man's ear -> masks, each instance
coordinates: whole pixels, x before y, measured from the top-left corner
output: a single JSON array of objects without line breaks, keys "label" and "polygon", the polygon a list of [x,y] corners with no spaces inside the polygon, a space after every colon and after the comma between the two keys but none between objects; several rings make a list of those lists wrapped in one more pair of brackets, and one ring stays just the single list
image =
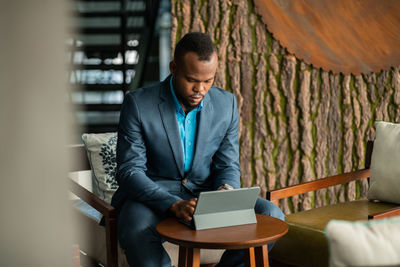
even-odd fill
[{"label": "man's ear", "polygon": [[176,67],[177,69],[176,62],[174,61],[170,61],[169,65],[170,73],[174,76],[176,72]]}]

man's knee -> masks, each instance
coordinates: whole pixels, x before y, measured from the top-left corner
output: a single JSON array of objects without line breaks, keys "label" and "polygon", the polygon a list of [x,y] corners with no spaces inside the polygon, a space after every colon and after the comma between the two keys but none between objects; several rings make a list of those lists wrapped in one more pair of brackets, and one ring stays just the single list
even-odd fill
[{"label": "man's knee", "polygon": [[284,221],[285,220],[285,216],[281,209],[277,206],[271,202],[270,202],[272,205],[270,209],[270,215],[268,215],[279,219]]},{"label": "man's knee", "polygon": [[154,239],[157,239],[157,236],[154,236],[154,231],[152,230],[150,225],[136,224],[129,226],[122,229],[118,232],[119,240],[121,247],[125,249],[129,248],[133,249],[133,248],[137,249],[138,247],[145,246],[145,243],[148,243],[154,241]]},{"label": "man's knee", "polygon": [[160,220],[159,216],[150,209],[144,205],[140,203],[135,202],[127,201],[122,208],[118,218],[118,224],[117,226],[119,239],[121,247],[125,247],[139,246],[145,242],[153,242],[160,239],[156,232],[155,228],[157,224]]},{"label": "man's knee", "polygon": [[277,218],[281,220],[285,220],[285,216],[283,212],[282,212],[280,208],[271,202],[267,200],[262,198],[258,198],[255,207],[255,212],[259,214],[262,214]]}]

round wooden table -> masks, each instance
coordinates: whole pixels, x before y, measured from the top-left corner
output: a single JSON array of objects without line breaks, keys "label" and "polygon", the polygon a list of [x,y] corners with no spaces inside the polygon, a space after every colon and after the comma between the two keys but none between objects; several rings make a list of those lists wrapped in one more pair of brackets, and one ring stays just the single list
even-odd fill
[{"label": "round wooden table", "polygon": [[196,267],[200,266],[200,249],[245,249],[245,258],[246,266],[269,266],[268,257],[268,244],[274,242],[284,235],[288,232],[288,226],[284,221],[268,216],[256,214],[257,224],[251,224],[202,230],[193,230],[181,223],[175,218],[169,218],[159,223],[156,228],[159,234],[166,240],[172,243],[179,245],[179,267]]}]

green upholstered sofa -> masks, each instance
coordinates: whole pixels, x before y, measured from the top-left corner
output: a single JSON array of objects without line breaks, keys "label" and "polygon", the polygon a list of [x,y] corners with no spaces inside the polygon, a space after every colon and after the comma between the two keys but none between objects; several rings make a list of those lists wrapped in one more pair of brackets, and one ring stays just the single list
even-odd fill
[{"label": "green upholstered sofa", "polygon": [[[372,219],[377,219],[390,216],[400,215],[400,209],[399,205],[380,202],[372,202],[365,199],[330,205],[305,211],[298,212],[287,216],[286,220],[289,225],[289,232],[276,243],[270,254],[270,258],[273,266],[319,266],[317,267],[329,266],[329,260],[328,243],[324,234],[324,230],[329,221],[333,219],[352,221]],[[368,141],[367,146],[365,169],[339,175],[271,191],[267,192],[267,198],[273,202],[279,205],[279,200],[288,197],[352,181],[369,178],[370,174],[369,170],[373,146],[373,141]]]}]

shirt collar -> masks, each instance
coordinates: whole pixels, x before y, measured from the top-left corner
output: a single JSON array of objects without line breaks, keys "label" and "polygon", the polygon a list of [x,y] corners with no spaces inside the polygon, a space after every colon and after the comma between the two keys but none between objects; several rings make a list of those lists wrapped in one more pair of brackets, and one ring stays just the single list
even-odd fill
[{"label": "shirt collar", "polygon": [[[171,76],[170,81],[170,89],[173,97],[175,109],[176,109],[176,112],[180,113],[185,114],[179,101],[178,100],[174,91],[173,84],[173,76]],[[197,111],[200,111],[203,107],[203,101],[205,100],[202,100],[197,108]]]}]

